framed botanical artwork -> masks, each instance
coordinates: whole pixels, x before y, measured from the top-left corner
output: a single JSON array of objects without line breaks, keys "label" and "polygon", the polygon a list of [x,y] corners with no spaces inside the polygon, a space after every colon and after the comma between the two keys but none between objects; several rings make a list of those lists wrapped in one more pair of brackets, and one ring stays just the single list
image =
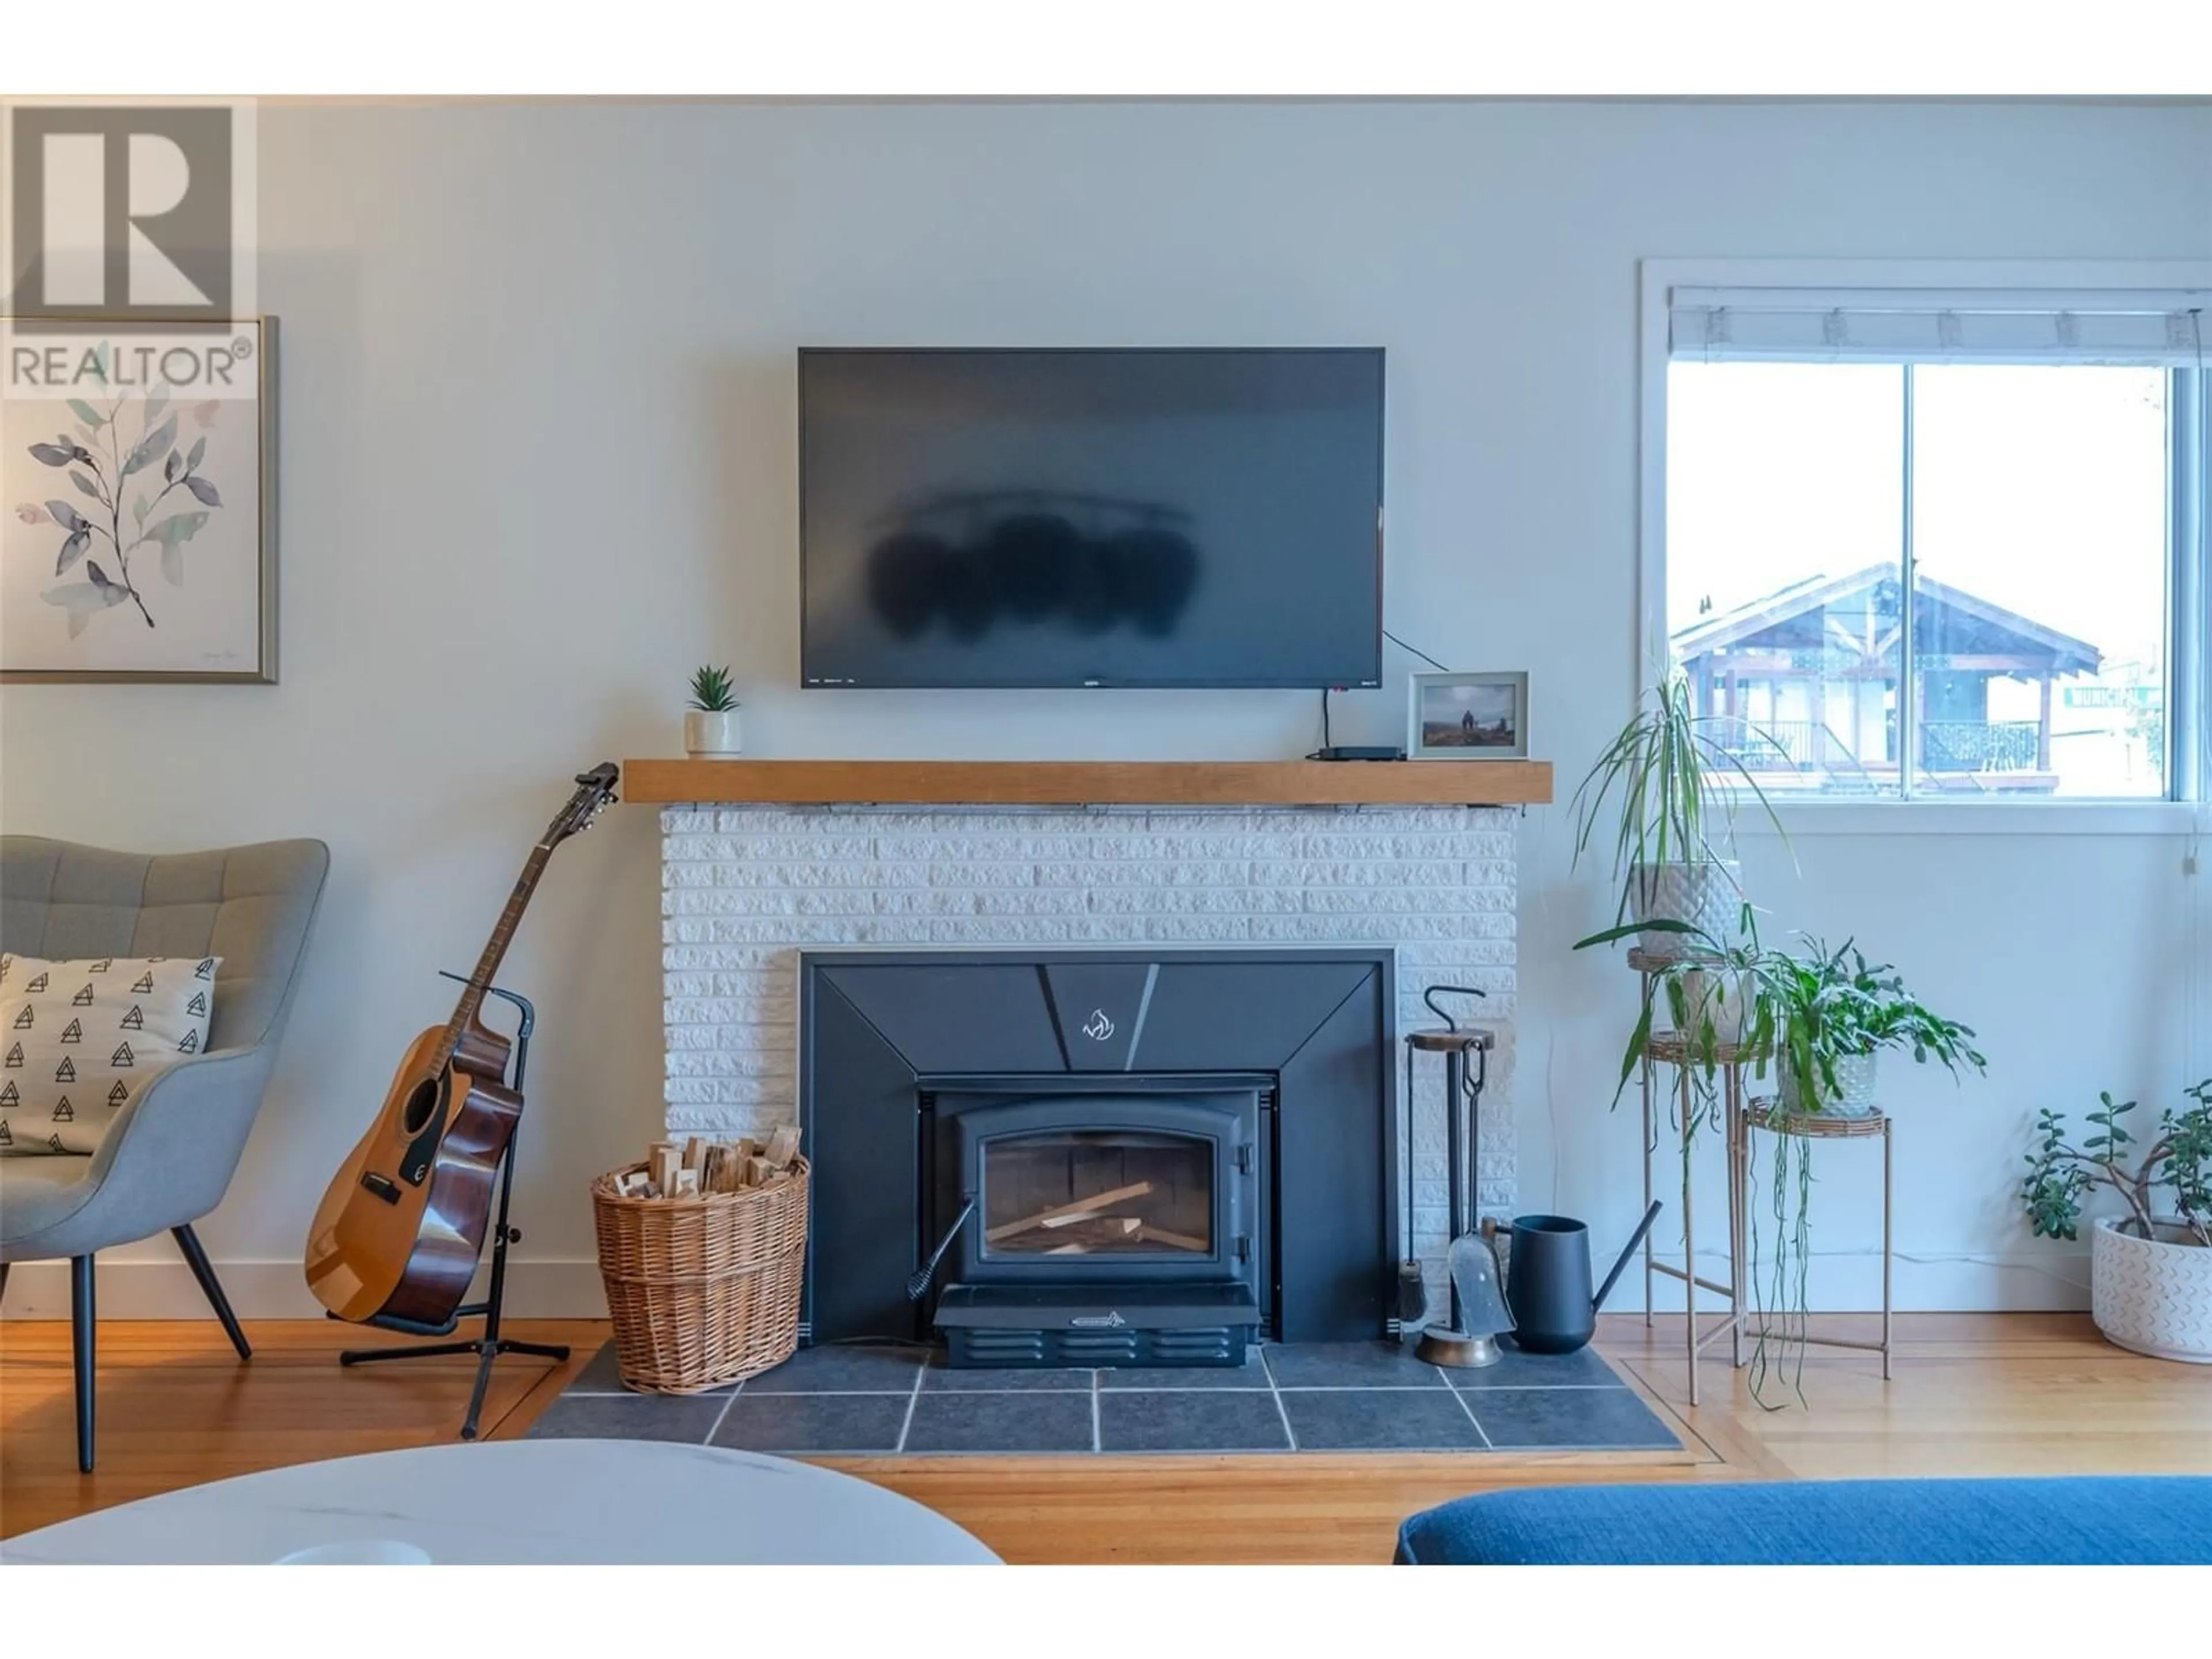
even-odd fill
[{"label": "framed botanical artwork", "polygon": [[276,319],[259,317],[227,322],[0,319],[0,682],[275,682],[276,678]]},{"label": "framed botanical artwork", "polygon": [[1525,672],[1455,673],[1417,673],[1412,676],[1407,754],[1413,759],[1523,759],[1528,758],[1528,674]]}]

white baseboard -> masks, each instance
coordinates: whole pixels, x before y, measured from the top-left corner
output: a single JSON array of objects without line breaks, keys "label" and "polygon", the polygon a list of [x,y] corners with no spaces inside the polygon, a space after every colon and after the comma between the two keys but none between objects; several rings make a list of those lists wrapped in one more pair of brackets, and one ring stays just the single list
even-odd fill
[{"label": "white baseboard", "polygon": [[[2084,1311],[2089,1305],[2087,1247],[2053,1246],[2005,1253],[1925,1255],[1916,1260],[1901,1254],[1893,1261],[1893,1304],[1897,1312]],[[1878,1311],[1881,1304],[1880,1256],[1870,1251],[1814,1251],[1806,1297],[1811,1309],[1822,1312]],[[1631,1262],[1607,1304],[1608,1313],[1639,1312],[1644,1305],[1641,1263]],[[1651,1294],[1654,1310],[1680,1312],[1681,1286],[1663,1276],[1656,1279]],[[1725,1253],[1698,1251],[1698,1272],[1719,1282],[1728,1270]],[[1757,1297],[1772,1301],[1771,1267],[1763,1270]],[[1700,1291],[1698,1306],[1710,1313],[1720,1310],[1720,1300],[1711,1292]],[[1680,1261],[1679,1240],[1671,1258],[1662,1245],[1657,1259]]]},{"label": "white baseboard", "polygon": [[[2087,1250],[2055,1247],[2032,1252],[1965,1258],[1898,1259],[1894,1267],[1894,1304],[1899,1311],[2011,1311],[2087,1308]],[[213,1318],[186,1266],[180,1261],[100,1261],[95,1293],[101,1316],[147,1320]],[[514,1259],[508,1264],[507,1311],[524,1318],[605,1318],[606,1308],[596,1261]],[[306,1288],[297,1261],[218,1262],[216,1269],[236,1313],[243,1319],[319,1318],[323,1310]],[[1879,1261],[1866,1253],[1816,1254],[1811,1275],[1810,1305],[1822,1310],[1871,1310],[1880,1307]],[[11,1273],[0,1318],[65,1319],[70,1311],[67,1263],[20,1263]],[[1642,1308],[1642,1274],[1632,1262],[1608,1301],[1607,1312],[1629,1313]],[[1653,1290],[1655,1309],[1680,1310],[1680,1287],[1662,1278]],[[1700,1251],[1700,1270],[1717,1279],[1725,1258],[1709,1259]],[[484,1294],[487,1274],[480,1270],[471,1298]]]},{"label": "white baseboard", "polygon": [[[96,1270],[95,1297],[98,1313],[103,1318],[141,1320],[213,1319],[213,1315],[185,1264],[180,1261],[100,1261]],[[517,1259],[507,1262],[506,1310],[510,1316],[525,1318],[605,1318],[606,1307],[596,1261]],[[234,1311],[241,1320],[319,1319],[324,1311],[306,1287],[299,1261],[290,1260],[217,1262],[215,1269]],[[16,1319],[67,1319],[70,1299],[67,1261],[16,1263],[10,1272],[0,1317]],[[485,1293],[489,1273],[480,1270],[470,1297],[474,1300]]]}]

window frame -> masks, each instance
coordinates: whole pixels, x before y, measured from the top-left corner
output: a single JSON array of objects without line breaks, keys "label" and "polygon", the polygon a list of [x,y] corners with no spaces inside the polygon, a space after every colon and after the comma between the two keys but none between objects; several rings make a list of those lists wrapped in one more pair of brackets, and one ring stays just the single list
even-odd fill
[{"label": "window frame", "polygon": [[[2201,519],[2212,484],[2203,465],[2204,422],[2212,416],[2212,392],[2194,371],[2179,370],[2170,378],[2170,453],[2185,459],[2170,466],[2166,797],[2152,800],[2082,797],[1960,801],[1907,795],[1894,799],[1792,799],[1776,802],[1789,834],[1889,831],[1916,833],[2201,834],[2212,811],[2212,777],[2205,777],[2203,758],[2212,710],[2212,623],[2207,615],[2212,586]],[[1966,289],[2168,289],[2212,287],[2212,261],[1940,261],[1646,258],[1639,266],[1638,598],[1633,684],[1645,684],[1652,660],[1667,659],[1666,473],[1670,295],[1677,287]],[[2212,317],[2207,317],[2208,362],[2212,362]],[[1765,818],[1745,814],[1742,825],[1756,830]]]}]

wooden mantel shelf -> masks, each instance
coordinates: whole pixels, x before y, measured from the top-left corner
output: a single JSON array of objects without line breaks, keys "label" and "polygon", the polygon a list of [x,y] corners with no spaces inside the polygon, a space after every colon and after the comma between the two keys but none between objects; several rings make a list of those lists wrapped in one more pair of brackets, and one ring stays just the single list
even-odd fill
[{"label": "wooden mantel shelf", "polygon": [[1543,761],[1268,762],[1036,762],[635,759],[624,762],[623,794],[635,803],[661,805],[697,802],[794,805],[1341,806],[1545,805],[1552,800],[1552,766]]}]

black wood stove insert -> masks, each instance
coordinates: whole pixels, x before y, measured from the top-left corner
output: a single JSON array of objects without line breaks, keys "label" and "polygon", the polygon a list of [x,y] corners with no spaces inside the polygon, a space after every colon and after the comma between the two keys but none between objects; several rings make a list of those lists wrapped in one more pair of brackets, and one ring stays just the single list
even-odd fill
[{"label": "black wood stove insert", "polygon": [[1273,1077],[1144,1075],[1097,1079],[1008,1078],[924,1095],[922,1133],[933,1143],[932,1215],[957,1218],[972,1194],[977,1208],[959,1237],[958,1267],[936,1304],[953,1364],[1070,1366],[1243,1363],[1247,1340],[1261,1319],[1261,1285],[1266,1284],[1261,1103],[1273,1113]]},{"label": "black wood stove insert", "polygon": [[[814,1169],[805,1329],[811,1341],[944,1334],[953,1365],[1024,1367],[1238,1364],[1253,1339],[1340,1340],[1384,1334],[1395,1241],[1392,957],[1386,949],[1140,951],[806,952],[801,957],[799,1109]],[[924,1298],[908,1300],[906,1282],[973,1200],[974,1207]]]}]

